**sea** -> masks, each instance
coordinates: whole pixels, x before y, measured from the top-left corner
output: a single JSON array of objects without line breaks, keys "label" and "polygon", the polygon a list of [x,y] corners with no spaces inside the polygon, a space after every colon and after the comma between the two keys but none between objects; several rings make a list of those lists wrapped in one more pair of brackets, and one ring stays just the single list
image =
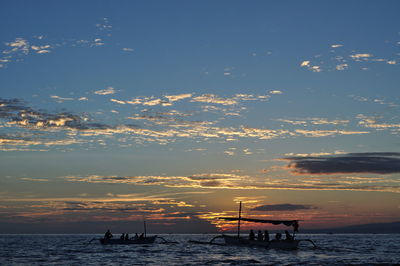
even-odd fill
[{"label": "sea", "polygon": [[301,242],[298,250],[291,251],[260,248],[227,246],[199,244],[190,243],[189,240],[202,241],[210,241],[216,234],[165,234],[159,235],[168,241],[178,243],[165,243],[159,238],[154,244],[144,245],[101,245],[98,240],[103,235],[85,234],[47,234],[43,235],[37,234],[1,234],[0,239],[0,265],[164,265],[300,265],[400,265],[400,234],[298,234],[296,239],[311,239],[317,245],[316,249],[310,242]]}]

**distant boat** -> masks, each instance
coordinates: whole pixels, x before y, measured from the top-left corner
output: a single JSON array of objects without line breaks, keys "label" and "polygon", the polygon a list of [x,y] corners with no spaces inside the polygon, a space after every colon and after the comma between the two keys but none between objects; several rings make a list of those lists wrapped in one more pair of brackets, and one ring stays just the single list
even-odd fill
[{"label": "distant boat", "polygon": [[[134,244],[138,245],[145,244],[153,244],[158,237],[159,239],[163,240],[162,244],[174,244],[178,242],[172,241],[168,241],[163,238],[164,237],[159,237],[157,235],[151,236],[147,236],[147,231],[146,222],[144,219],[143,223],[144,227],[144,232],[140,237],[136,235],[135,237],[132,237],[128,239],[123,238],[124,235],[121,236],[121,238],[111,238],[112,236],[110,232],[110,237],[106,238],[108,231],[105,236],[105,237],[98,239],[102,245],[130,245]],[[93,238],[89,243],[93,240],[97,238]]]},{"label": "distant boat", "polygon": [[104,245],[112,245],[117,244],[121,245],[140,244],[153,244],[155,240],[157,237],[157,235],[153,235],[155,236],[151,236],[142,238],[133,239],[135,238],[125,240],[123,239],[117,239],[110,238],[112,239],[107,239],[103,238],[99,239],[100,243]]},{"label": "distant boat", "polygon": [[[299,243],[303,241],[312,243],[314,247],[316,247],[315,243],[309,239],[295,239],[295,234],[298,230],[299,226],[299,220],[267,220],[246,218],[242,218],[241,215],[242,204],[240,201],[239,212],[238,217],[218,217],[221,219],[231,221],[238,221],[238,229],[237,236],[226,235],[224,234],[215,237],[208,242],[194,241],[188,241],[192,243],[203,244],[212,244],[221,245],[213,242],[214,240],[220,238],[224,239],[225,245],[257,247],[273,249],[287,249],[289,250],[298,249]],[[293,235],[289,235],[289,238],[285,239],[271,239],[273,240],[255,239],[257,238],[252,239],[243,237],[240,236],[240,225],[241,221],[253,222],[258,223],[267,223],[271,224],[276,225],[282,224],[288,226],[293,226]]]}]

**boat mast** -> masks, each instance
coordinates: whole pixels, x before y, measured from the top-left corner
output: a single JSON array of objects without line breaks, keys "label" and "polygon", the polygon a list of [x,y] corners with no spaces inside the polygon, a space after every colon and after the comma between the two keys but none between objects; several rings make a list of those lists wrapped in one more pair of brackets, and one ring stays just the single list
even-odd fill
[{"label": "boat mast", "polygon": [[144,224],[144,235],[146,239],[146,232],[147,234],[146,229],[146,222],[147,221],[143,220]]},{"label": "boat mast", "polygon": [[238,224],[238,228],[237,237],[240,238],[240,227],[241,213],[242,207],[242,203],[240,200],[239,211]]}]

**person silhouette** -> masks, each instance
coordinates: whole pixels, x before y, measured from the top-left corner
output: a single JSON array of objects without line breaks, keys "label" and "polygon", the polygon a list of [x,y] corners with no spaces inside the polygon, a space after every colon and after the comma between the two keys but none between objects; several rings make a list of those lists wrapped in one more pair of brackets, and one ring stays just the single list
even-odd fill
[{"label": "person silhouette", "polygon": [[260,241],[264,240],[263,239],[263,235],[261,230],[258,230],[257,236],[257,240]]},{"label": "person silhouette", "polygon": [[249,240],[255,240],[255,235],[253,230],[251,228],[249,235]]},{"label": "person silhouette", "polygon": [[287,230],[285,230],[286,241],[287,240],[293,240],[293,238]]},{"label": "person silhouette", "polygon": [[269,232],[270,231],[266,230],[264,232],[264,241],[268,241],[267,242],[270,240],[269,237]]},{"label": "person silhouette", "polygon": [[104,239],[111,239],[113,236],[111,232],[110,233],[110,229],[108,229],[105,234],[104,237]]}]

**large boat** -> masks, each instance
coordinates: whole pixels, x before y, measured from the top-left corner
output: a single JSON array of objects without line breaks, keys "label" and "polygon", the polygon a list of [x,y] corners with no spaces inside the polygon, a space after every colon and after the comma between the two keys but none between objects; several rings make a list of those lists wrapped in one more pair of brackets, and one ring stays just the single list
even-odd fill
[{"label": "large boat", "polygon": [[124,240],[126,239],[115,239],[111,238],[109,239],[103,238],[99,239],[100,243],[104,245],[109,245],[118,244],[122,245],[139,244],[150,244],[154,243],[154,242],[157,237],[157,235],[153,235],[155,236],[151,236],[142,238],[135,238]]},{"label": "large boat", "polygon": [[[224,240],[225,245],[256,247],[266,248],[273,249],[287,249],[289,250],[298,249],[299,243],[303,241],[312,243],[314,247],[316,247],[315,243],[309,239],[295,239],[295,235],[299,228],[299,220],[269,220],[246,218],[241,217],[242,204],[240,201],[239,209],[239,213],[238,217],[219,217],[219,219],[231,221],[238,221],[237,234],[236,236],[229,235],[223,234],[215,237],[208,242],[196,241],[190,241],[191,243],[204,244],[211,244],[222,245],[213,241],[221,238]],[[281,239],[281,234],[277,234],[277,238],[270,240],[269,235],[258,238],[254,237],[256,236],[246,238],[240,236],[240,229],[241,221],[257,223],[267,223],[275,225],[283,224],[284,225],[293,227],[293,233],[291,236],[286,230],[286,239]]]}]

